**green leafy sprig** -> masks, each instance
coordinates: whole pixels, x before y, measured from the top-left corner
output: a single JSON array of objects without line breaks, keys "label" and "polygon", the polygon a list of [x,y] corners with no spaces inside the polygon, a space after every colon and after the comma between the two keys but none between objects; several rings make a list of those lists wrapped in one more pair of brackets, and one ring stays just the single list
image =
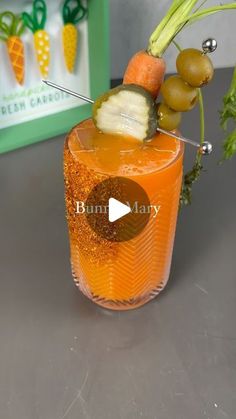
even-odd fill
[{"label": "green leafy sprig", "polygon": [[[185,174],[183,182],[182,187],[180,198],[180,206],[189,205],[192,203],[192,188],[194,183],[199,180],[201,173],[203,169],[202,160],[202,155],[198,149],[196,156],[195,162],[191,170]],[[199,97],[200,122],[200,145],[202,145],[204,141],[205,137],[205,125],[204,106],[202,93],[200,89],[198,89]]]},{"label": "green leafy sprig", "polygon": [[223,146],[223,160],[227,160],[232,158],[236,153],[236,127],[226,138],[224,141]]},{"label": "green leafy sprig", "polygon": [[192,203],[192,187],[195,182],[200,178],[201,172],[203,168],[202,164],[196,158],[196,160],[193,167],[189,172],[185,174],[180,197],[180,206],[189,205]]},{"label": "green leafy sprig", "polygon": [[[222,128],[226,131],[228,126],[228,122],[231,121],[236,125],[236,67],[235,67],[231,84],[229,90],[223,99],[223,108],[220,114],[220,120]],[[236,153],[236,126],[233,131],[227,135],[223,143],[223,160],[227,160],[232,158]]]},{"label": "green leafy sprig", "polygon": [[224,105],[223,109],[220,114],[221,118],[221,125],[223,129],[227,129],[227,125],[229,120],[232,119],[236,122],[236,67],[235,67],[231,84],[229,90],[223,99],[223,105]]}]

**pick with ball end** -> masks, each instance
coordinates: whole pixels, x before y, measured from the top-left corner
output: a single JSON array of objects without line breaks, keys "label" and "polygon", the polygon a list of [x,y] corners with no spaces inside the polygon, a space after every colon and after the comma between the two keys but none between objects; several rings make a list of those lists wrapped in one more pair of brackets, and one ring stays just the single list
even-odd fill
[{"label": "pick with ball end", "polygon": [[213,148],[211,143],[207,142],[204,142],[200,148],[200,153],[204,155],[210,155],[212,151]]},{"label": "pick with ball end", "polygon": [[216,50],[217,46],[217,41],[213,38],[209,38],[205,40],[204,40],[202,44],[202,49],[204,53],[205,54],[209,53],[213,53]]}]

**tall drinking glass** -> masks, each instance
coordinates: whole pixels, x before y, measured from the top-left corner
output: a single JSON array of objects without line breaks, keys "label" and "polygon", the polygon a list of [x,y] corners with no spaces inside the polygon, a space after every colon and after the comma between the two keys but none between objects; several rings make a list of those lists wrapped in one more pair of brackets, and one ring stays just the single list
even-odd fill
[{"label": "tall drinking glass", "polygon": [[[138,307],[156,297],[165,286],[169,276],[179,203],[182,178],[183,153],[184,148],[181,142],[164,135],[158,135],[149,143],[145,145],[131,138],[98,133],[91,120],[86,120],[75,127],[69,134],[65,142],[64,161],[65,194],[70,246],[72,271],[75,282],[83,293],[94,302],[106,308],[117,310],[126,310]],[[151,204],[158,206],[158,213],[156,217],[150,217],[149,221],[143,230],[135,237],[127,241],[119,242],[111,241],[98,234],[90,227],[85,214],[77,214],[77,203],[86,201],[93,187],[106,179],[115,176],[120,176],[134,181],[143,188],[149,198]]]}]

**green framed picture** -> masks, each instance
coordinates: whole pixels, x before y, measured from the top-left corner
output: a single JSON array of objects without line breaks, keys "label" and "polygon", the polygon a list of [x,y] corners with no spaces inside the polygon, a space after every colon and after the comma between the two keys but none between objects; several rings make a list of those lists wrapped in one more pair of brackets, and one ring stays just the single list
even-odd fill
[{"label": "green framed picture", "polygon": [[0,153],[5,152],[68,132],[79,121],[91,115],[91,106],[73,97],[51,88],[43,83],[42,79],[47,79],[90,97],[95,98],[109,88],[110,79],[109,58],[109,19],[108,0],[17,0],[0,0],[0,61],[1,65],[0,74]]}]

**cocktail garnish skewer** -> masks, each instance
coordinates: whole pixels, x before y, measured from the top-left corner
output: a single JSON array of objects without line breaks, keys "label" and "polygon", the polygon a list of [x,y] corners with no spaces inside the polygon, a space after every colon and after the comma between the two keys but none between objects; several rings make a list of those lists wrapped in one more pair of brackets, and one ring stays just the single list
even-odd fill
[{"label": "cocktail garnish skewer", "polygon": [[[189,144],[198,148],[199,148],[200,153],[204,155],[209,155],[212,151],[212,144],[208,142],[204,142],[203,144],[200,144],[194,141],[178,135],[170,131],[168,131],[158,127],[157,130],[159,132],[167,135],[178,140]],[[83,95],[66,88],[55,83],[47,80],[42,80],[42,82],[49,86],[64,92],[80,99],[93,105],[94,101],[94,100]],[[127,115],[123,115],[127,118],[132,118]]]},{"label": "cocktail garnish skewer", "polygon": [[62,91],[80,99],[91,104],[95,103],[93,102],[95,101],[83,95],[77,93],[71,90],[57,84],[53,82],[46,80],[42,80],[42,82],[49,86],[61,91]]}]

